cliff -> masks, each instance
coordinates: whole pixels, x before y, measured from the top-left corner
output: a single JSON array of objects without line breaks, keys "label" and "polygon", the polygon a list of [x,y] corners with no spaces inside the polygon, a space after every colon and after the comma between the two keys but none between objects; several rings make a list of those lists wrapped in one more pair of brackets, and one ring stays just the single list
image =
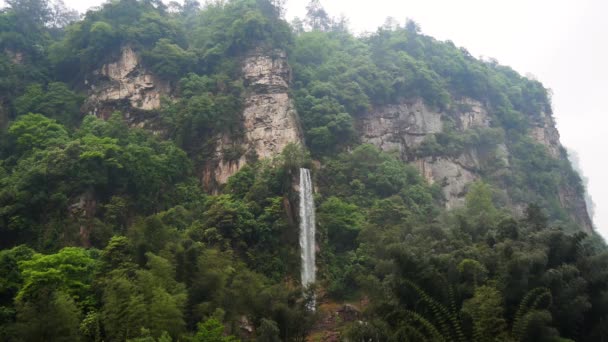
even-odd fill
[{"label": "cliff", "polygon": [[480,167],[480,162],[475,148],[469,149],[456,156],[443,156],[421,157],[416,154],[417,150],[429,136],[443,132],[444,122],[448,117],[455,119],[458,132],[462,133],[467,130],[479,127],[489,127],[490,121],[487,111],[480,102],[469,99],[465,99],[457,102],[453,107],[466,109],[457,110],[450,114],[432,109],[425,105],[421,99],[410,101],[405,101],[397,105],[391,105],[379,108],[368,112],[359,119],[358,125],[362,141],[375,145],[384,151],[398,151],[402,160],[413,163],[430,184],[437,183],[441,185],[448,209],[463,206],[466,193],[467,185],[480,178],[477,171]]},{"label": "cliff", "polygon": [[[281,50],[268,51],[261,49],[252,50],[243,60],[241,66],[242,75],[246,89],[242,116],[243,134],[240,139],[236,139],[226,134],[221,134],[216,137],[214,157],[206,165],[202,175],[202,181],[205,187],[210,190],[216,189],[218,185],[226,183],[229,177],[239,170],[250,161],[258,159],[270,158],[280,154],[289,143],[303,144],[303,137],[293,100],[289,93],[289,89],[291,81],[291,69],[287,62],[287,54]],[[240,157],[229,157],[227,151],[239,151]]]},{"label": "cliff", "polygon": [[[491,109],[480,102],[467,98],[454,101],[448,110],[440,111],[428,106],[420,99],[405,101],[395,105],[389,105],[373,109],[358,118],[357,125],[362,142],[370,143],[387,152],[397,152],[403,161],[414,164],[430,184],[439,183],[445,200],[445,208],[450,209],[463,207],[469,184],[484,177],[484,166],[490,163],[493,168],[498,167],[500,172],[509,171],[511,152],[506,141],[501,141],[492,146],[470,145],[455,155],[444,154],[429,156],[424,156],[419,153],[424,142],[437,134],[445,133],[446,122],[454,130],[456,134],[462,136],[476,129],[488,129],[499,124],[492,122]],[[543,111],[540,116],[531,120],[531,126],[528,134],[534,141],[543,146],[548,154],[554,159],[567,161],[567,156],[559,138],[553,117]],[[572,220],[580,225],[584,231],[591,233],[593,228],[584,200],[569,183],[558,188],[558,195],[561,206],[566,208]],[[503,192],[506,203],[515,213],[521,215],[527,203],[513,201],[509,196],[509,188],[498,189]]]},{"label": "cliff", "polygon": [[[463,207],[469,184],[492,176],[492,172],[510,172],[512,151],[505,137],[489,146],[481,142],[466,145],[463,149],[446,153],[423,153],[429,142],[442,135],[450,134],[462,137],[501,127],[489,106],[470,97],[454,98],[448,108],[440,110],[428,105],[419,97],[383,106],[377,106],[355,118],[355,126],[361,142],[373,144],[384,151],[397,153],[403,161],[413,164],[430,184],[440,184],[447,209]],[[241,76],[245,87],[242,114],[242,134],[218,133],[212,140],[212,156],[206,160],[200,172],[201,183],[207,191],[214,192],[247,163],[276,156],[290,143],[304,144],[303,134],[290,90],[292,81],[292,71],[284,50],[254,48],[240,59]],[[163,97],[170,98],[172,93],[169,83],[156,76],[142,65],[140,57],[132,47],[124,46],[115,62],[104,65],[87,80],[89,95],[85,108],[99,117],[106,118],[115,110],[122,110],[130,125],[148,129],[158,134],[164,134],[164,128],[158,124],[157,113]],[[528,136],[543,147],[551,158],[568,162],[551,114],[541,110],[539,115],[529,115]],[[592,232],[592,224],[583,198],[572,184],[562,184],[557,191],[559,203],[567,211],[570,218],[588,232]],[[515,213],[522,214],[527,203],[512,199],[508,185],[496,184],[506,205]]]},{"label": "cliff", "polygon": [[161,98],[170,96],[171,90],[169,82],[161,79],[148,70],[142,65],[140,55],[129,45],[122,47],[119,55],[115,61],[104,65],[84,81],[88,92],[88,98],[85,104],[86,111],[98,117],[106,119],[115,111],[122,111],[130,125],[149,129],[159,133],[164,129],[156,124],[152,112],[160,108],[161,104]]}]

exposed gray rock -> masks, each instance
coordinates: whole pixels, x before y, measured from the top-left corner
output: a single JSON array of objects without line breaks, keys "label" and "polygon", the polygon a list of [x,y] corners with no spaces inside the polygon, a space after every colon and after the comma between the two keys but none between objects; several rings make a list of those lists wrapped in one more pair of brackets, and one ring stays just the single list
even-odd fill
[{"label": "exposed gray rock", "polygon": [[13,64],[22,64],[25,58],[25,56],[22,52],[9,49],[5,49],[4,51],[5,53]]},{"label": "exposed gray rock", "polygon": [[[545,147],[550,156],[556,159],[568,160],[567,154],[563,148],[560,141],[560,136],[553,117],[550,113],[541,112],[538,118],[534,121],[530,131],[530,136],[538,143]],[[590,233],[593,231],[593,224],[583,194],[579,194],[571,184],[566,184],[558,189],[558,194],[561,206],[567,209],[572,220],[578,223],[585,232]]]},{"label": "exposed gray rock", "polygon": [[362,133],[362,141],[373,144],[385,151],[398,151],[402,157],[406,158],[408,151],[420,145],[424,139],[429,134],[438,133],[442,131],[441,113],[431,110],[425,105],[421,99],[416,100],[395,105],[390,105],[373,110],[366,114],[358,121],[359,131]]},{"label": "exposed gray rock", "polygon": [[[370,143],[385,151],[397,151],[403,160],[414,164],[430,184],[440,184],[444,195],[446,208],[451,209],[463,206],[469,184],[480,179],[480,171],[482,163],[493,163],[498,162],[508,168],[510,164],[510,154],[508,146],[504,143],[499,143],[493,151],[486,151],[483,147],[466,149],[463,153],[457,156],[444,156],[420,158],[416,155],[415,151],[427,136],[442,132],[448,120],[457,131],[464,132],[471,129],[491,127],[491,119],[486,106],[475,100],[464,98],[453,102],[452,106],[444,112],[437,111],[425,105],[421,99],[406,101],[399,104],[376,108],[361,116],[358,120],[357,125],[363,142]],[[558,159],[566,158],[559,140],[559,134],[551,115],[543,112],[534,121],[529,134],[535,141],[544,146],[552,157]],[[579,224],[584,231],[591,232],[592,226],[583,197],[569,184],[559,188],[559,199],[563,207],[568,209],[573,220]],[[516,215],[523,215],[526,203],[513,203],[508,196],[508,189],[502,189],[503,204],[511,208]]]},{"label": "exposed gray rock", "polygon": [[[465,98],[455,102],[454,106],[444,113],[428,107],[421,99],[403,102],[397,105],[390,105],[373,110],[361,117],[357,124],[363,142],[370,143],[385,151],[397,151],[404,161],[413,162],[430,184],[437,183],[441,184],[447,208],[455,208],[463,205],[467,185],[480,178],[476,171],[480,166],[480,161],[476,149],[469,150],[457,157],[426,158],[418,158],[413,152],[424,140],[429,135],[442,132],[444,126],[443,122],[449,118],[456,122],[456,128],[461,131],[478,127],[490,127],[490,120],[487,110],[480,102]],[[508,159],[508,153],[504,158]]]},{"label": "exposed gray rock", "polygon": [[[287,62],[286,52],[279,50],[268,51],[256,49],[247,56],[242,63],[242,71],[246,92],[246,97],[244,101],[243,120],[244,135],[237,141],[225,134],[219,135],[216,139],[214,156],[214,161],[205,167],[202,177],[206,188],[213,189],[219,184],[225,183],[229,177],[240,170],[248,161],[248,157],[271,158],[281,153],[284,148],[290,143],[303,144],[303,137],[299,124],[297,113],[292,99],[289,94],[289,87],[291,80],[291,70]],[[238,158],[228,158],[225,151],[229,149],[242,151],[242,155]]]},{"label": "exposed gray rock", "polygon": [[561,146],[559,133],[557,129],[552,115],[542,112],[541,111],[540,117],[531,129],[530,134],[533,139],[540,144],[544,145],[551,156],[557,159],[563,158],[561,151]]},{"label": "exposed gray rock", "polygon": [[85,85],[89,86],[89,96],[85,105],[86,109],[91,113],[104,119],[109,117],[114,110],[122,110],[127,120],[131,126],[150,128],[150,117],[145,112],[159,109],[161,105],[161,98],[170,95],[171,88],[168,82],[162,80],[141,65],[141,58],[131,46],[124,46],[121,50],[120,55],[115,62],[104,65],[98,70],[94,72],[90,80],[85,80]]},{"label": "exposed gray rock", "polygon": [[69,215],[78,223],[79,227],[80,244],[85,247],[91,247],[90,236],[93,228],[92,225],[92,220],[95,216],[98,207],[98,203],[93,191],[86,191],[73,199],[72,203],[68,207]]},{"label": "exposed gray rock", "polygon": [[474,128],[479,127],[490,127],[490,118],[486,109],[484,105],[478,101],[467,98],[457,101],[455,105],[458,109],[456,111],[456,118],[460,125],[461,130],[465,130]]},{"label": "exposed gray rock", "polygon": [[584,197],[579,194],[572,186],[563,186],[558,189],[558,192],[560,203],[563,207],[569,209],[568,212],[571,219],[579,224],[584,231],[590,234],[593,232],[593,223],[589,214],[587,206]]},{"label": "exposed gray rock", "polygon": [[438,158],[434,159],[429,157],[429,158],[420,159],[416,160],[414,164],[419,169],[421,173],[430,184],[439,183],[442,188],[443,194],[446,200],[445,204],[447,209],[451,209],[461,207],[464,205],[467,186],[479,178],[479,176],[464,167],[456,161],[445,158]]},{"label": "exposed gray rock", "polygon": [[254,151],[259,158],[269,158],[281,153],[284,147],[290,143],[302,143],[302,136],[299,129],[296,111],[292,100],[287,93],[269,93],[267,94],[253,94],[247,97],[243,114],[244,122],[245,134],[247,142],[247,151]]}]

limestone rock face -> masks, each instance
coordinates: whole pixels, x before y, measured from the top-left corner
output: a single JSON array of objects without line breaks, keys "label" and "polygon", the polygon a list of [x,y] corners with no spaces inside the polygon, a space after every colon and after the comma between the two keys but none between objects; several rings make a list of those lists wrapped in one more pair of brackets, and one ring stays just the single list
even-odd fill
[{"label": "limestone rock face", "polygon": [[18,65],[23,64],[25,57],[24,53],[23,53],[19,51],[14,51],[10,49],[5,49],[4,51],[5,53],[13,64],[17,64]]},{"label": "limestone rock face", "polygon": [[559,199],[562,206],[569,209],[569,215],[572,220],[578,223],[583,230],[584,231],[590,234],[593,232],[593,223],[590,217],[585,199],[576,192],[574,188],[568,186],[562,187],[558,190]]},{"label": "limestone rock face", "polygon": [[[403,161],[413,163],[430,184],[440,184],[445,200],[446,209],[463,207],[469,184],[481,178],[480,170],[483,163],[493,163],[498,162],[506,168],[510,167],[510,152],[506,143],[500,143],[492,153],[494,159],[484,159],[488,157],[482,146],[468,148],[458,156],[419,157],[415,152],[428,135],[442,132],[447,121],[452,122],[452,126],[459,132],[477,128],[491,128],[491,118],[485,105],[472,99],[464,98],[459,100],[455,100],[450,108],[443,112],[438,111],[426,106],[422,100],[418,99],[403,102],[396,105],[389,105],[374,109],[358,118],[357,126],[363,142],[370,143],[385,151],[397,151]],[[532,126],[529,133],[534,140],[545,147],[550,156],[556,159],[566,158],[553,117],[546,113],[542,113],[537,117],[532,119]],[[561,205],[571,213],[571,218],[581,226],[584,231],[592,232],[592,223],[589,217],[584,199],[573,186],[565,185],[558,190]],[[523,214],[526,203],[514,203],[508,197],[508,189],[502,189],[506,203],[516,214]]]},{"label": "limestone rock face", "polygon": [[[539,117],[534,120],[533,125],[530,130],[530,136],[538,143],[544,146],[549,155],[556,159],[567,160],[567,156],[560,142],[560,137],[553,116],[542,111]],[[590,233],[593,231],[593,226],[584,197],[577,193],[574,187],[570,185],[566,185],[558,188],[558,195],[561,206],[568,209],[569,214],[572,220],[578,223],[585,232]]]},{"label": "limestone rock face", "polygon": [[[303,144],[303,138],[296,110],[292,99],[289,94],[289,87],[291,80],[291,69],[287,62],[286,52],[279,50],[267,51],[258,48],[247,55],[241,65],[243,78],[246,88],[243,114],[243,136],[237,141],[224,134],[217,136],[215,146],[215,160],[205,167],[203,174],[203,183],[207,189],[211,189],[226,182],[228,178],[242,168],[250,159],[261,158],[271,158],[281,153],[284,148],[290,143]],[[226,150],[235,151],[241,151],[240,157],[228,156]]]},{"label": "limestone rock face", "polygon": [[460,124],[460,128],[463,130],[470,129],[477,127],[490,127],[490,119],[487,111],[484,105],[481,103],[471,99],[465,98],[456,102],[456,107],[458,107],[456,118]]},{"label": "limestone rock face", "polygon": [[161,97],[170,95],[171,91],[170,85],[153,74],[142,66],[140,56],[129,46],[124,46],[121,50],[120,55],[116,61],[105,65],[93,73],[91,80],[85,80],[85,85],[89,86],[89,96],[85,105],[88,111],[101,118],[108,118],[114,110],[122,110],[128,121],[132,126],[151,128],[147,125],[149,118],[143,113],[160,108],[161,102]]},{"label": "limestone rock face", "polygon": [[86,191],[73,199],[71,204],[69,205],[68,209],[70,217],[77,221],[79,226],[79,230],[80,244],[85,247],[91,247],[90,237],[93,227],[93,220],[98,208],[98,202],[93,191]]},{"label": "limestone rock face", "polygon": [[557,159],[563,158],[561,151],[561,146],[559,133],[556,127],[555,122],[552,116],[543,112],[541,112],[540,118],[536,121],[531,129],[530,134],[533,139],[540,144],[545,146],[549,154],[553,157]]},{"label": "limestone rock face", "polygon": [[403,157],[407,156],[408,151],[420,145],[424,139],[429,134],[438,133],[442,131],[441,113],[431,110],[419,99],[409,102],[405,102],[395,105],[389,105],[371,112],[361,118],[358,124],[362,137],[363,141],[373,144],[385,151],[397,150]]},{"label": "limestone rock face", "polygon": [[[441,184],[446,202],[446,208],[455,208],[463,205],[467,186],[480,177],[476,172],[480,165],[476,150],[472,149],[457,157],[425,158],[418,158],[414,152],[428,135],[443,132],[443,120],[451,117],[456,124],[458,129],[463,131],[477,127],[490,127],[490,120],[487,111],[481,103],[470,99],[464,99],[457,101],[450,113],[437,111],[425,105],[421,98],[394,105],[390,105],[370,111],[359,119],[357,125],[363,142],[370,143],[385,151],[397,151],[404,161],[412,162],[430,184],[437,183]],[[508,160],[508,156],[503,157]]]},{"label": "limestone rock face", "polygon": [[427,181],[431,184],[438,182],[442,186],[442,190],[446,201],[445,205],[447,209],[462,207],[464,204],[467,186],[479,178],[474,172],[466,168],[456,161],[445,158],[423,158],[415,161],[415,164]]}]

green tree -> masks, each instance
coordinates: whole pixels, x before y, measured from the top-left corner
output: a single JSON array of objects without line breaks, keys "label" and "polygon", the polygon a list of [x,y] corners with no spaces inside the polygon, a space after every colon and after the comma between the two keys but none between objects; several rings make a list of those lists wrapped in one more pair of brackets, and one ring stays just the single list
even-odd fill
[{"label": "green tree", "polygon": [[94,304],[90,286],[97,263],[91,252],[81,248],[73,247],[67,247],[54,254],[45,255],[41,254],[34,254],[30,260],[24,260],[19,263],[19,267],[23,280],[23,285],[17,294],[16,301],[28,302],[32,298],[36,298],[41,291],[50,291],[48,295],[52,295],[53,291],[60,291],[70,296],[84,307]]},{"label": "green tree", "polygon": [[353,204],[346,203],[336,197],[330,197],[319,206],[318,215],[319,226],[320,230],[325,231],[327,235],[330,245],[334,247],[339,252],[341,252],[354,249],[356,239],[363,223],[364,218],[357,206]]},{"label": "green tree", "polygon": [[239,341],[233,336],[224,336],[224,327],[221,322],[214,318],[210,318],[204,322],[198,324],[198,331],[194,337],[193,341],[198,342],[232,342]]},{"label": "green tree", "polygon": [[476,341],[504,341],[509,339],[506,333],[507,324],[504,318],[504,310],[501,293],[496,289],[490,286],[480,286],[475,289],[474,296],[464,302],[462,310],[464,314],[469,315],[473,322],[473,334]]},{"label": "green tree", "polygon": [[18,300],[17,305],[17,315],[16,332],[20,339],[31,341],[74,341],[80,339],[79,327],[81,314],[80,310],[71,296],[61,291],[55,291],[45,288],[43,288],[27,301]]},{"label": "green tree", "polygon": [[15,100],[16,114],[21,115],[29,113],[39,113],[56,120],[69,127],[75,126],[78,121],[80,114],[80,108],[84,99],[70,90],[66,84],[58,82],[54,82],[43,88],[40,84],[34,84],[28,87],[23,95]]},{"label": "green tree", "polygon": [[276,322],[266,319],[262,319],[260,325],[257,330],[257,337],[256,341],[265,342],[277,342],[281,341],[280,336],[280,331]]},{"label": "green tree", "polygon": [[45,117],[39,114],[27,114],[22,116],[9,127],[9,133],[15,140],[18,150],[22,152],[28,151],[34,149],[41,149],[62,144],[68,142],[68,132],[62,125],[51,119]]}]

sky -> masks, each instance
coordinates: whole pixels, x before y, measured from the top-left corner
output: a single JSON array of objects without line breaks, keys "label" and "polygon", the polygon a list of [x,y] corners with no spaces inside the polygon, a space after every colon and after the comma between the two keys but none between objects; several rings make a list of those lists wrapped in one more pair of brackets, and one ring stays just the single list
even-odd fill
[{"label": "sky", "polygon": [[[458,0],[383,0],[365,1],[343,0],[320,0],[322,4],[332,17],[343,15],[349,19],[351,30],[357,33],[372,32],[384,23],[387,17],[391,17],[402,23],[409,17],[420,25],[423,33],[441,40],[451,40],[458,46],[464,47],[474,56],[495,58],[502,64],[510,66],[523,75],[532,75],[552,91],[553,110],[563,145],[577,153],[582,173],[588,180],[588,190],[595,203],[595,214],[594,221],[598,231],[608,240],[608,177],[604,177],[608,164],[608,114],[605,109],[608,98],[608,22],[604,17],[608,11],[608,1],[602,0]],[[303,17],[308,0],[286,0],[287,18]],[[102,4],[103,0],[64,0],[67,6],[83,12],[90,7]]]}]

